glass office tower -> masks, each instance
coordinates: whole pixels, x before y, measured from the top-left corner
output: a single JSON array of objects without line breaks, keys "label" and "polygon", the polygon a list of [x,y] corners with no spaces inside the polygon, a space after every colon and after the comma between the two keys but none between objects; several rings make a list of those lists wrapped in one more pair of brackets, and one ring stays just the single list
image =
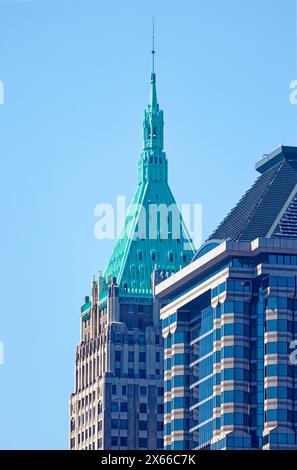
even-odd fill
[{"label": "glass office tower", "polygon": [[297,419],[297,377],[294,352],[297,347],[297,307],[296,295],[297,263],[296,211],[297,165],[297,148],[281,147],[256,165],[261,176],[230,213],[197,254],[195,260],[179,272],[155,286],[155,293],[162,306],[161,311],[162,329],[164,341],[164,449],[297,449],[296,437]]}]

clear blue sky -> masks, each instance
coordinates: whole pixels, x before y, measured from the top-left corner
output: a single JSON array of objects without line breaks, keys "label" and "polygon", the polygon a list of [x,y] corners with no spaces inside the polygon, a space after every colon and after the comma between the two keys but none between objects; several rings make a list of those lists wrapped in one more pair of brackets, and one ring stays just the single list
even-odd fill
[{"label": "clear blue sky", "polygon": [[0,197],[2,224],[0,235],[1,258],[0,271],[1,310],[0,323],[0,339],[5,345],[5,364],[0,366],[0,448],[66,448],[68,444],[68,397],[73,388],[73,370],[76,344],[79,339],[80,306],[84,295],[88,294],[93,273],[105,267],[113,243],[94,239],[94,207],[101,202],[114,203],[118,194],[132,197],[137,183],[137,165],[141,144],[143,110],[147,102],[150,70],[151,24],[153,14],[156,22],[157,75],[159,100],[165,114],[165,138],[171,188],[178,202],[202,202],[204,212],[204,236],[209,233],[255,179],[254,165],[263,153],[268,153],[280,144],[297,145],[296,123],[297,107],[289,103],[289,83],[297,78],[296,19],[296,0],[275,1],[267,0],[163,0],[15,1],[0,1],[0,77],[5,87],[5,104],[0,106]]}]

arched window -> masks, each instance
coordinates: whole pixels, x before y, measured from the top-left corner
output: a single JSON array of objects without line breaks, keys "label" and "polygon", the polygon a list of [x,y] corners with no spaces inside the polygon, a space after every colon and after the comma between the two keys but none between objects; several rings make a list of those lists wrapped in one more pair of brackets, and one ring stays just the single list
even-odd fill
[{"label": "arched window", "polygon": [[71,431],[74,431],[75,429],[75,420],[73,417],[71,420]]},{"label": "arched window", "polygon": [[99,416],[102,412],[102,401],[99,401],[98,406],[98,414]]}]

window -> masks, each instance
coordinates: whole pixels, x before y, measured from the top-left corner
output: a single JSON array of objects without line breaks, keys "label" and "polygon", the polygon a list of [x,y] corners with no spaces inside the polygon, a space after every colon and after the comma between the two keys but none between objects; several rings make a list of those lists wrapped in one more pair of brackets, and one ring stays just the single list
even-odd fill
[{"label": "window", "polygon": [[116,395],[117,391],[117,389],[116,385],[112,385],[112,394],[115,395]]},{"label": "window", "polygon": [[140,438],[139,441],[139,447],[142,448],[147,448],[147,439],[145,438]]},{"label": "window", "polygon": [[160,362],[160,352],[156,352],[155,358],[156,356],[156,362]]},{"label": "window", "polygon": [[128,410],[128,406],[127,402],[121,402],[120,405],[120,411],[123,412],[127,412]]},{"label": "window", "polygon": [[121,351],[115,351],[115,360],[117,361],[121,361]]},{"label": "window", "polygon": [[118,345],[119,344],[122,342],[122,335],[120,333],[116,333],[115,337],[115,341]]},{"label": "window", "polygon": [[139,338],[139,343],[142,345],[146,344],[145,343],[145,336],[144,335],[140,335]]},{"label": "window", "polygon": [[163,439],[157,439],[157,448],[159,449],[163,449],[164,443]]},{"label": "window", "polygon": [[112,402],[111,405],[111,411],[114,412],[118,412],[118,402]]},{"label": "window", "polygon": [[156,335],[155,340],[156,345],[160,344],[160,336],[158,335]]},{"label": "window", "polygon": [[155,261],[156,259],[156,253],[154,252],[152,252],[152,261]]},{"label": "window", "polygon": [[139,362],[145,362],[146,360],[146,353],[144,352],[140,352],[139,355]]},{"label": "window", "polygon": [[103,402],[99,401],[98,406],[98,414],[101,414],[102,412],[102,403]]},{"label": "window", "polygon": [[102,420],[98,421],[98,431],[99,433],[102,429],[102,421],[100,421]]},{"label": "window", "polygon": [[127,393],[127,389],[126,385],[123,385],[122,388],[122,395],[126,395]]},{"label": "window", "polygon": [[177,398],[173,398],[172,403],[173,409],[177,409],[186,408],[186,398],[180,397],[175,397]]},{"label": "window", "polygon": [[139,260],[142,260],[142,253],[143,252],[139,251],[138,256]]},{"label": "window", "polygon": [[178,376],[173,376],[173,387],[181,387],[185,386],[185,377],[184,375],[180,375]]},{"label": "window", "polygon": [[147,413],[147,405],[144,403],[140,403],[139,408],[139,412],[142,413]]},{"label": "window", "polygon": [[147,429],[147,421],[140,420],[139,423],[139,430],[144,431],[148,430]]},{"label": "window", "polygon": [[165,358],[165,368],[166,370],[170,370],[172,366],[172,360],[171,358],[167,358],[166,360]]},{"label": "window", "polygon": [[146,373],[145,369],[139,369],[139,377],[141,378],[145,378],[146,377]]},{"label": "window", "polygon": [[126,447],[127,445],[127,438],[125,437],[120,437],[120,446],[122,447]]},{"label": "window", "polygon": [[134,376],[134,369],[130,368],[128,368],[128,376],[129,378],[133,378]]},{"label": "window", "polygon": [[133,335],[128,335],[128,343],[129,345],[133,345],[134,343],[134,339]]},{"label": "window", "polygon": [[114,419],[111,419],[111,428],[114,429],[118,429],[118,420]]},{"label": "window", "polygon": [[116,447],[118,446],[118,437],[112,436],[111,439],[111,446]]},{"label": "window", "polygon": [[133,304],[129,304],[128,307],[128,313],[133,314],[134,312],[134,305]]},{"label": "window", "polygon": [[134,353],[133,351],[129,351],[128,354],[128,361],[130,362],[134,362]]},{"label": "window", "polygon": [[158,404],[157,407],[157,413],[159,414],[163,414],[164,412],[164,405],[162,404]]},{"label": "window", "polygon": [[128,421],[126,420],[121,419],[120,422],[120,429],[128,429]]},{"label": "window", "polygon": [[226,413],[222,416],[224,416],[224,425],[229,425],[233,424],[233,414],[231,413]]},{"label": "window", "polygon": [[172,262],[173,262],[173,255],[171,252],[169,256],[169,261]]},{"label": "window", "polygon": [[147,387],[143,386],[140,386],[140,395],[145,396],[147,395]]},{"label": "window", "polygon": [[184,332],[176,332],[174,335],[174,340],[173,338],[174,343],[179,344],[183,343],[187,340],[185,340],[185,336]]},{"label": "window", "polygon": [[158,396],[163,396],[164,390],[164,388],[162,387],[158,387]]},{"label": "window", "polygon": [[275,409],[271,409],[273,410],[268,410],[266,413],[266,421],[276,421],[277,419],[277,410]]},{"label": "window", "polygon": [[98,441],[97,445],[98,449],[101,449],[102,447],[102,438],[99,438]]},{"label": "window", "polygon": [[157,431],[163,431],[164,425],[163,427],[163,422],[162,421],[158,421],[157,424]]}]

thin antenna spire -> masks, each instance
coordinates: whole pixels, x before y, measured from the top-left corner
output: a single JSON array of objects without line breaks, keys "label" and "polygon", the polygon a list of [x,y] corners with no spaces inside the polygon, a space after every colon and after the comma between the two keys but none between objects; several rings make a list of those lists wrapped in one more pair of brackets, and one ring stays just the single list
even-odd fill
[{"label": "thin antenna spire", "polygon": [[152,33],[153,33],[152,38],[152,72],[154,75],[155,71],[155,42],[154,25],[154,18],[153,16]]}]

